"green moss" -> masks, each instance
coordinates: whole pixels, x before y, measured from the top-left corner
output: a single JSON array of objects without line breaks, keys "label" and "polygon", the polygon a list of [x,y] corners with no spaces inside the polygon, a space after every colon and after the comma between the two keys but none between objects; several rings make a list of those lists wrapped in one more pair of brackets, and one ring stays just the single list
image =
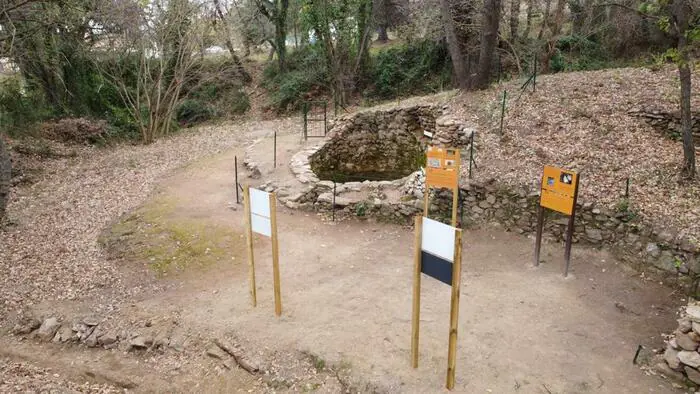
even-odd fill
[{"label": "green moss", "polygon": [[99,240],[111,257],[144,264],[159,277],[166,276],[192,269],[206,269],[218,262],[225,261],[234,253],[241,253],[244,249],[244,243],[240,233],[234,232],[230,228],[209,223],[205,220],[199,220],[187,218],[179,218],[176,213],[177,201],[173,199],[160,198],[145,205],[118,222],[105,231]]}]

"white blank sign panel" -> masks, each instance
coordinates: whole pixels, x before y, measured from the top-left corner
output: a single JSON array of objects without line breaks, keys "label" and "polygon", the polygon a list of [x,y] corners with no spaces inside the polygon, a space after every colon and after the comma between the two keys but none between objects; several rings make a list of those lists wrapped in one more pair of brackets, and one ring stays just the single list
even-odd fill
[{"label": "white blank sign panel", "polygon": [[271,223],[270,219],[252,213],[251,218],[252,230],[257,233],[270,237],[271,237]]},{"label": "white blank sign panel", "polygon": [[270,203],[269,193],[257,189],[251,188],[249,190],[251,213],[251,220],[252,230],[257,233],[270,237],[271,237]]},{"label": "white blank sign panel", "polygon": [[455,233],[456,229],[453,227],[431,219],[424,217],[423,216],[422,239],[421,249],[424,251],[451,262],[454,260],[454,251]]},{"label": "white blank sign panel", "polygon": [[270,217],[270,202],[269,193],[257,189],[249,188],[250,196],[251,211],[253,214],[268,218]]}]

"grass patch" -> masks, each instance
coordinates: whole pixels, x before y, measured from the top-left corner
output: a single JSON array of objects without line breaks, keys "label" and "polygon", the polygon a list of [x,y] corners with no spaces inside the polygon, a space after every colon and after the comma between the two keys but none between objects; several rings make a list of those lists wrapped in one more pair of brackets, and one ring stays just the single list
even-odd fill
[{"label": "grass patch", "polygon": [[205,270],[220,262],[228,261],[233,253],[244,250],[244,241],[240,234],[226,227],[209,223],[203,219],[178,218],[176,213],[177,201],[173,199],[157,198],[125,217],[103,232],[99,240],[100,244],[106,249],[110,258],[140,263],[144,265],[158,277],[172,276],[188,270]]}]

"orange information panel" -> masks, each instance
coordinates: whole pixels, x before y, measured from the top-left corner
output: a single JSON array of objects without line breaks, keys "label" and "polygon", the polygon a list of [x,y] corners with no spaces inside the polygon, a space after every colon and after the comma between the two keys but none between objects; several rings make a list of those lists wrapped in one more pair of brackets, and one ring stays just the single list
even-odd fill
[{"label": "orange information panel", "polygon": [[578,185],[577,180],[578,174],[572,171],[563,170],[552,166],[545,166],[544,168],[542,180],[540,206],[557,211],[567,215],[571,215],[576,201],[577,187]]},{"label": "orange information panel", "polygon": [[458,186],[460,163],[460,153],[458,149],[443,148],[437,147],[429,147],[427,152],[426,173],[426,183],[428,187],[442,187],[456,190]]}]

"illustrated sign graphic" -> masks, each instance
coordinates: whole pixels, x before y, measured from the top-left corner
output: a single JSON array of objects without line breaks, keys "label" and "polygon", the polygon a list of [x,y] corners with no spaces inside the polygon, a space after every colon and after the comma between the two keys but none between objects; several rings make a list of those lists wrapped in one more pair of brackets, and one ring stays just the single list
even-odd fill
[{"label": "illustrated sign graphic", "polygon": [[541,206],[568,215],[572,214],[575,202],[577,174],[575,172],[563,170],[552,166],[545,166],[543,173],[541,191],[541,198],[540,202]]},{"label": "illustrated sign graphic", "polygon": [[538,210],[536,233],[535,258],[534,265],[538,266],[540,262],[540,256],[542,236],[544,224],[544,209],[547,208],[564,214],[569,216],[566,233],[564,277],[567,277],[570,263],[572,241],[573,237],[579,181],[580,175],[573,171],[565,170],[551,166],[544,166],[541,182],[541,188],[540,203]]},{"label": "illustrated sign graphic", "polygon": [[458,149],[435,147],[429,147],[427,152],[426,169],[426,184],[430,187],[441,187],[453,189],[457,189],[458,185],[460,161],[460,153]]},{"label": "illustrated sign graphic", "polygon": [[413,293],[412,336],[411,349],[412,367],[418,368],[418,355],[420,316],[420,301],[421,275],[425,274],[451,286],[450,328],[449,333],[448,362],[446,387],[451,390],[455,384],[456,349],[458,326],[459,300],[461,281],[461,256],[462,230],[418,215],[415,220],[414,282]]}]

